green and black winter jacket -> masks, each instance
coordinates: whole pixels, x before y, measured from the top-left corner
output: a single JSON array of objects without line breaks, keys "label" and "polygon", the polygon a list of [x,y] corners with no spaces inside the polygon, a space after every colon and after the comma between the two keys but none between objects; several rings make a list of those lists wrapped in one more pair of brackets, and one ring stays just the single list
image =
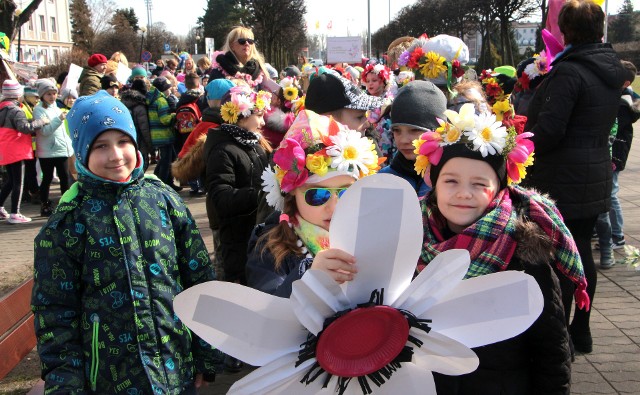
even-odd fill
[{"label": "green and black winter jacket", "polygon": [[196,284],[216,279],[206,248],[192,216],[178,195],[155,177],[144,175],[139,165],[130,182],[116,183],[83,174],[65,195],[57,209],[35,239],[35,283],[31,299],[46,394],[179,394],[191,387],[196,373],[214,374],[215,350],[190,332],[173,312],[173,299],[181,291]]}]

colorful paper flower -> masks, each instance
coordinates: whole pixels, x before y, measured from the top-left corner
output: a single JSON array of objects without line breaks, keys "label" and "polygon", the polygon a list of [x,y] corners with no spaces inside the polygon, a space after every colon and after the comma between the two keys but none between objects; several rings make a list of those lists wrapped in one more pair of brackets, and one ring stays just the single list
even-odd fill
[{"label": "colorful paper flower", "polygon": [[492,110],[493,112],[497,121],[502,121],[504,117],[508,115],[512,110],[512,107],[509,101],[510,100],[502,100],[500,101],[496,101],[494,105],[493,103]]},{"label": "colorful paper flower", "polygon": [[298,95],[298,89],[294,86],[290,86],[283,89],[283,95],[285,99],[285,100],[290,101],[297,99]]},{"label": "colorful paper flower", "polygon": [[358,131],[350,130],[343,130],[331,137],[332,146],[327,147],[326,152],[332,158],[331,163],[331,168],[345,172],[349,172],[353,174],[358,178],[362,175],[369,175],[369,165],[377,164],[377,156],[374,143],[366,137],[363,137]]},{"label": "colorful paper flower", "polygon": [[284,207],[284,196],[283,196],[280,188],[280,184],[277,178],[276,173],[272,170],[271,166],[267,166],[267,167],[263,172],[261,176],[263,182],[262,184],[263,190],[267,192],[266,199],[267,203],[278,211],[282,211]]},{"label": "colorful paper flower", "polygon": [[430,51],[421,60],[419,69],[421,74],[427,78],[434,79],[438,77],[442,73],[447,71],[446,58],[436,53],[437,52]]},{"label": "colorful paper flower", "polygon": [[240,113],[237,104],[230,101],[221,106],[221,116],[223,120],[227,123],[232,124],[236,124]]},{"label": "colorful paper flower", "polygon": [[479,151],[483,157],[502,153],[502,150],[505,145],[507,133],[506,129],[502,124],[502,123],[496,120],[496,116],[493,114],[482,113],[482,114],[475,116],[476,122],[474,129],[466,132],[468,140],[473,143],[474,149]]},{"label": "colorful paper flower", "polygon": [[231,124],[235,124],[238,122],[239,116],[248,117],[253,113],[260,112],[270,109],[271,93],[263,91],[256,92],[251,90],[247,87],[241,86],[237,86],[230,89],[230,100],[223,104],[220,111],[222,117],[224,121]]},{"label": "colorful paper flower", "polygon": [[534,146],[533,142],[529,138],[533,136],[533,133],[528,132],[517,135],[514,130],[509,132],[509,137],[514,142],[506,146],[512,145],[506,157],[506,167],[509,184],[518,183],[524,178],[526,177],[526,167],[530,166],[533,162]]}]

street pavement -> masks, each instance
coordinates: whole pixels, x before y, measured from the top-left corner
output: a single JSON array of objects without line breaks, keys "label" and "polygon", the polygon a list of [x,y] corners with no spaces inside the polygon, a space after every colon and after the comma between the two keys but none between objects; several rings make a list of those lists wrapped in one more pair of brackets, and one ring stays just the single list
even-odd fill
[{"label": "street pavement", "polygon": [[[592,354],[578,354],[572,368],[572,394],[640,394],[640,273],[619,263],[609,270],[598,269],[598,282],[596,296],[592,306],[591,326],[594,345]],[[23,270],[28,276],[32,266],[34,237],[46,219],[39,217],[39,206],[23,204],[23,213],[34,218],[33,223],[22,225],[11,225],[0,222],[0,278],[5,280],[8,274]],[[620,198],[624,214],[624,230],[627,244],[640,247],[640,142],[634,142],[625,170],[620,174]],[[208,225],[204,197],[190,197],[186,188],[181,194],[197,222],[209,251],[213,251],[211,233]],[[234,374],[220,374],[216,382],[200,390],[200,394],[224,394],[233,382],[248,373],[250,369]],[[618,260],[623,259],[624,249],[614,252]],[[640,136],[640,122],[635,125],[636,136]],[[54,185],[53,196],[57,198],[58,185]],[[0,279],[0,295],[6,292]],[[594,249],[594,259],[599,260],[599,252]]]}]

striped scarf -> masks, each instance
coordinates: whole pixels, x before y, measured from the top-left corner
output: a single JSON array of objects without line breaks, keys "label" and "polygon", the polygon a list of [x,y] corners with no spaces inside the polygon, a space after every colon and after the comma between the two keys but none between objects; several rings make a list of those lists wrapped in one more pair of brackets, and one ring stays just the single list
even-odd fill
[{"label": "striped scarf", "polygon": [[[461,232],[445,240],[443,231],[447,229],[446,219],[438,212],[434,212],[425,199],[421,203],[424,222],[424,243],[418,267],[419,272],[439,253],[451,249],[467,249],[471,258],[471,264],[465,278],[475,277],[505,270],[510,262],[517,247],[517,241],[515,240],[516,220],[521,215],[537,224],[549,237],[555,250],[555,265],[560,272],[576,284],[576,302],[580,308],[589,309],[589,298],[585,291],[587,284],[578,250],[572,237],[553,201],[536,192],[516,186],[506,188],[500,191],[488,206],[483,217]],[[513,204],[512,199],[518,203],[516,210]]]}]

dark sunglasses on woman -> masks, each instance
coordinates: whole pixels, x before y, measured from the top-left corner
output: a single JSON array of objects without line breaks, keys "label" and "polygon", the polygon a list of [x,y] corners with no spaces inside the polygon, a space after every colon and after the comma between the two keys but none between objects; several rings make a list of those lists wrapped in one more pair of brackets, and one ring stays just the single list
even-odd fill
[{"label": "dark sunglasses on woman", "polygon": [[244,44],[249,43],[251,45],[253,45],[255,42],[255,40],[251,39],[244,38],[240,38],[237,40],[240,45],[246,45]]},{"label": "dark sunglasses on woman", "polygon": [[304,195],[306,203],[310,206],[318,207],[323,205],[328,202],[332,195],[335,194],[339,199],[347,189],[347,187],[333,188],[327,188],[319,187],[317,188],[310,188],[306,190]]}]

